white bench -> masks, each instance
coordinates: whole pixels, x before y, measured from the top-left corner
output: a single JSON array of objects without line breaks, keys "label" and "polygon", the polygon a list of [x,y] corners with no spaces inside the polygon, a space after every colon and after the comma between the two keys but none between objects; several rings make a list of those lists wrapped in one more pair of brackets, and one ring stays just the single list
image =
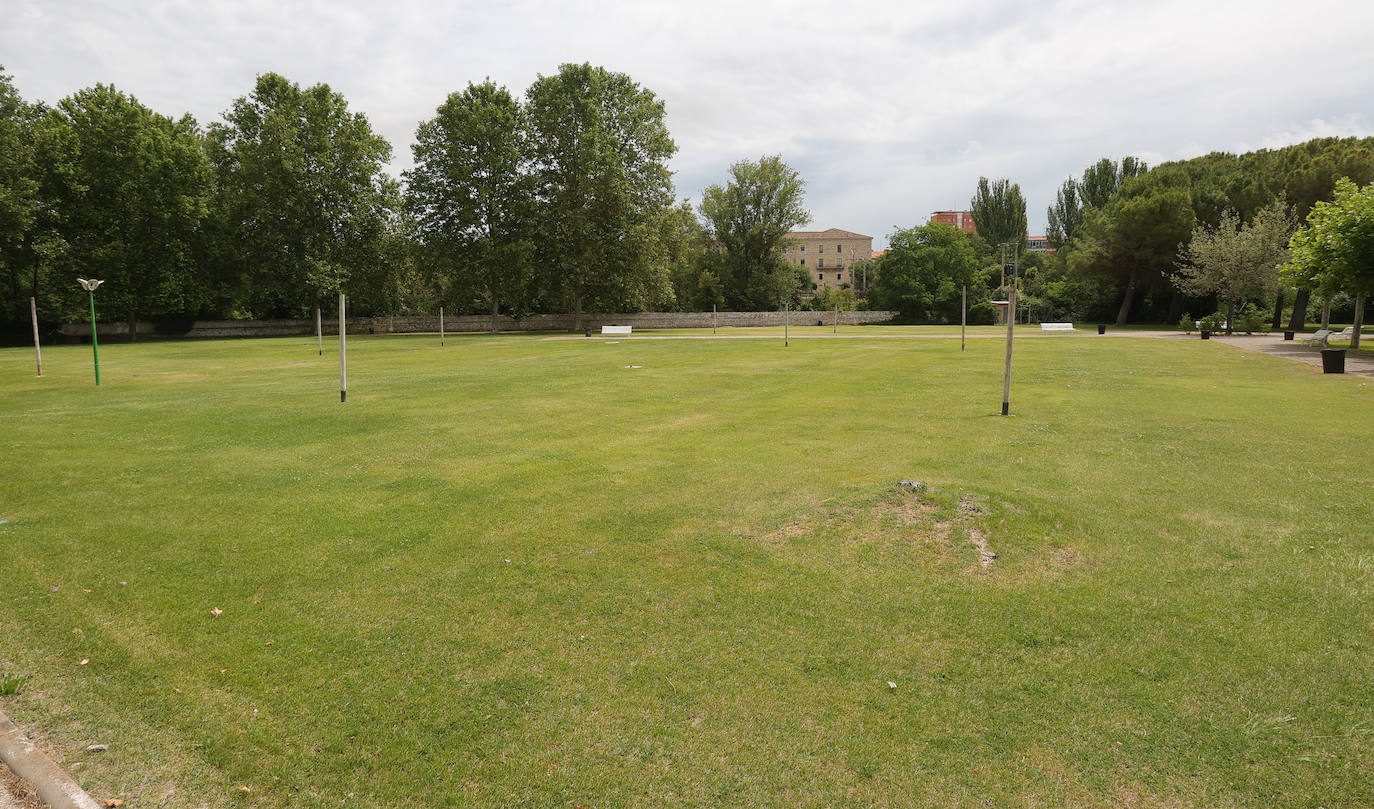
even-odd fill
[{"label": "white bench", "polygon": [[606,325],[601,326],[601,335],[630,335],[632,332],[632,326]]},{"label": "white bench", "polygon": [[1041,322],[1040,326],[1043,332],[1070,332],[1074,331],[1074,327],[1072,323],[1056,323],[1058,322],[1045,323]]},{"label": "white bench", "polygon": [[1311,345],[1316,345],[1327,346],[1329,340],[1334,333],[1328,329],[1319,329],[1313,335],[1299,339],[1298,341]]}]

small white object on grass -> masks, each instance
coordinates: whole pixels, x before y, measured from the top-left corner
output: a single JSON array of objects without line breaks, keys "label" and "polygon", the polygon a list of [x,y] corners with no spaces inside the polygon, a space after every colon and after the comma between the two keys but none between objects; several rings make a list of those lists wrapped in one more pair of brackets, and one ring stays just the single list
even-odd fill
[{"label": "small white object on grass", "polygon": [[888,685],[890,689],[896,689],[897,685],[894,681],[887,681],[887,685]]}]

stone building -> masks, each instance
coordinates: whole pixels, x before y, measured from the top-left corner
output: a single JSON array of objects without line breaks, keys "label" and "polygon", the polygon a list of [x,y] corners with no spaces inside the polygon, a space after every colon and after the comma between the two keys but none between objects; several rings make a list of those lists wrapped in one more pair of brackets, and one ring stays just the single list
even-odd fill
[{"label": "stone building", "polygon": [[784,256],[790,263],[806,267],[817,287],[837,287],[854,282],[849,272],[856,261],[870,258],[872,254],[872,237],[836,228],[831,228],[823,231],[798,231],[788,233]]}]

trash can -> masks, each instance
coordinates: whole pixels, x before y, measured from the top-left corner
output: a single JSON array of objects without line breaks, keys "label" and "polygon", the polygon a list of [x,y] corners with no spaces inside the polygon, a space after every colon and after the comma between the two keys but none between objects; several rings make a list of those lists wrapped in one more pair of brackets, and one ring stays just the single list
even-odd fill
[{"label": "trash can", "polygon": [[1290,330],[1283,332],[1283,337],[1284,341],[1293,341],[1295,338],[1295,332]]},{"label": "trash can", "polygon": [[1106,324],[1097,324],[1097,333],[1100,335],[1104,335],[1106,330]]},{"label": "trash can", "polygon": [[1347,349],[1327,348],[1321,351],[1322,357],[1323,373],[1328,374],[1343,374]]},{"label": "trash can", "polygon": [[591,337],[592,335],[592,329],[588,327],[585,331],[585,337]]},{"label": "trash can", "polygon": [[1212,333],[1208,330],[1200,330],[1200,336],[1202,340],[1209,340]]},{"label": "trash can", "polygon": [[818,318],[817,325],[818,326],[823,326],[823,320],[819,320]]}]

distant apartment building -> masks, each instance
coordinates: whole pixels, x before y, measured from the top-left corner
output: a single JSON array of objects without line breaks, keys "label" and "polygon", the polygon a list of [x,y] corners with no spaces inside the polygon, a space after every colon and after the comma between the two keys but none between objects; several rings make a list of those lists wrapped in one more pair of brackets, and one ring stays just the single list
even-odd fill
[{"label": "distant apartment building", "polygon": [[938,222],[952,226],[964,231],[972,233],[977,232],[971,211],[938,211],[931,214],[929,222]]},{"label": "distant apartment building", "polygon": [[873,257],[872,237],[836,228],[815,232],[791,232],[787,234],[788,243],[784,250],[784,258],[792,264],[806,267],[817,287],[838,287],[846,284],[853,285],[851,270],[856,261]]},{"label": "distant apartment building", "polygon": [[1027,238],[1028,244],[1028,250],[1032,252],[1055,254],[1056,252],[1049,244],[1046,236],[1031,236]]}]

